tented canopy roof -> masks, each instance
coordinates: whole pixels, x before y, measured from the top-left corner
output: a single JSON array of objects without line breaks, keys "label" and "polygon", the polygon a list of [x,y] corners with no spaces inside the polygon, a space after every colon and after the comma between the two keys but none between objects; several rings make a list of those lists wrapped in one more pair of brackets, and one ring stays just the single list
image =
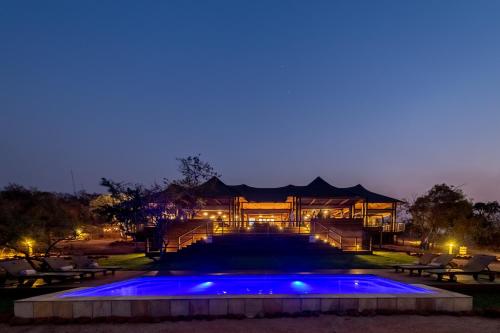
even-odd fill
[{"label": "tented canopy roof", "polygon": [[368,202],[400,202],[399,200],[369,191],[359,184],[353,187],[341,188],[336,187],[328,183],[320,177],[315,178],[312,182],[307,185],[303,186],[290,185],[282,187],[268,188],[262,188],[252,187],[244,184],[240,185],[226,185],[221,180],[216,177],[212,178],[197,188],[196,191],[200,196],[208,198],[242,197],[251,202],[286,202],[288,197],[329,198],[362,199]]}]

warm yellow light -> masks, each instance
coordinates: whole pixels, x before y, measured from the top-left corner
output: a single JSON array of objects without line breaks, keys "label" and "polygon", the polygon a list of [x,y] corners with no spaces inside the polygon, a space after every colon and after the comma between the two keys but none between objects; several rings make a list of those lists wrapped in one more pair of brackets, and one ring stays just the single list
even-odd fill
[{"label": "warm yellow light", "polygon": [[79,236],[83,233],[83,230],[81,228],[77,228],[75,231],[76,235]]},{"label": "warm yellow light", "polygon": [[217,214],[220,215],[223,213],[220,211],[218,211]]},{"label": "warm yellow light", "polygon": [[204,212],[203,215],[204,216],[208,216],[208,212]]},{"label": "warm yellow light", "polygon": [[318,239],[321,237],[319,235],[315,235],[315,238]]},{"label": "warm yellow light", "polygon": [[456,245],[452,242],[451,242],[449,243],[448,244],[449,250],[449,254],[452,255],[453,253],[453,247]]},{"label": "warm yellow light", "polygon": [[227,215],[223,215],[223,218],[227,218]]},{"label": "warm yellow light", "polygon": [[33,252],[33,247],[34,241],[28,238],[27,237],[24,241],[24,242],[27,246],[28,250],[28,255],[31,256]]},{"label": "warm yellow light", "polygon": [[216,216],[212,215],[211,214],[210,219],[215,219],[215,217]]}]

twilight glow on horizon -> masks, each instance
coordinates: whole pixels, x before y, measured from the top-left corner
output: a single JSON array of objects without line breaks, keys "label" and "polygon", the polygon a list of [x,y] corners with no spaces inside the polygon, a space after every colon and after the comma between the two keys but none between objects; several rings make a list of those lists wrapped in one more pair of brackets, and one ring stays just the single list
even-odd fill
[{"label": "twilight glow on horizon", "polygon": [[404,199],[424,192],[437,183],[457,184],[474,200],[500,200],[500,1],[359,1],[167,1],[157,2],[119,1],[3,1],[0,6],[0,184],[16,183],[48,190],[72,192],[71,170],[78,190],[104,191],[98,184],[101,177],[148,184],[177,176],[176,158],[200,153],[222,176],[224,183],[257,186],[305,185],[319,175],[333,185],[342,187],[363,184],[367,189]]}]

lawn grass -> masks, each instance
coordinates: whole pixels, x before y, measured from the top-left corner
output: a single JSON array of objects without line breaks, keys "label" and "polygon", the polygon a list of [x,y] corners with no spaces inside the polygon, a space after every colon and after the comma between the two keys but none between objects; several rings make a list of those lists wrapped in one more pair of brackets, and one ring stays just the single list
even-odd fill
[{"label": "lawn grass", "polygon": [[150,259],[146,257],[144,253],[134,253],[132,254],[128,254],[110,255],[109,257],[101,259],[98,261],[101,266],[119,266],[127,270],[148,270],[155,269],[155,263]]},{"label": "lawn grass", "polygon": [[150,270],[154,269],[177,270],[191,270],[212,271],[246,269],[279,269],[283,270],[324,269],[349,269],[356,268],[360,269],[364,268],[368,269],[385,268],[391,265],[401,263],[412,263],[416,258],[401,252],[375,251],[371,255],[343,254],[334,254],[316,257],[302,256],[303,255],[277,256],[270,255],[262,256],[236,256],[228,255],[217,257],[205,258],[200,258],[197,256],[184,256],[173,257],[165,262],[156,263],[139,253],[133,254],[128,254],[112,255],[107,258],[99,260],[99,264],[103,266],[109,265],[116,266],[120,266],[128,270]]},{"label": "lawn grass", "polygon": [[396,264],[410,264],[415,262],[416,258],[407,254],[403,252],[381,251],[373,251],[373,255],[354,255],[353,260],[352,266],[357,266],[352,268],[388,268],[386,267]]}]

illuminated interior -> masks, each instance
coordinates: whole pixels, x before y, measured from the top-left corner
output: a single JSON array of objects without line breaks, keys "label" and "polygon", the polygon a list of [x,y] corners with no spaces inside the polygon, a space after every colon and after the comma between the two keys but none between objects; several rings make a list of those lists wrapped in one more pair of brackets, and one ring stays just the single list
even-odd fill
[{"label": "illuminated interior", "polygon": [[396,221],[396,209],[399,201],[367,190],[359,184],[350,188],[337,188],[318,177],[312,182],[305,186],[297,186],[291,185],[274,188],[256,188],[245,185],[227,185],[215,177],[198,187],[200,195],[205,203],[202,209],[195,214],[194,219],[217,222],[222,228],[239,227],[247,228],[267,224],[280,228],[287,228],[307,226],[314,221],[322,221],[326,223],[349,223],[369,228],[383,228],[385,232],[392,230]]}]

